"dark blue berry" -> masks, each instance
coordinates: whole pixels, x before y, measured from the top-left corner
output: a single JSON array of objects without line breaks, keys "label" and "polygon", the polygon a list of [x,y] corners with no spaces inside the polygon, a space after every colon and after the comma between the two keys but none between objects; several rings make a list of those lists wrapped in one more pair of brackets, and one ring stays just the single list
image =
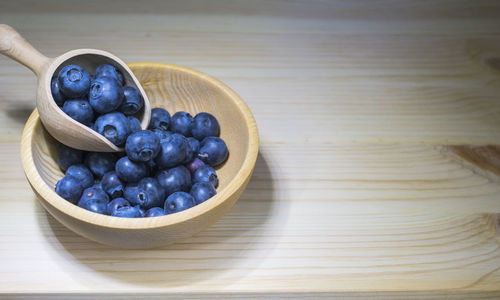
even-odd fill
[{"label": "dark blue berry", "polygon": [[129,122],[130,133],[133,133],[142,130],[140,121],[136,118],[132,116],[128,116],[127,118]]},{"label": "dark blue berry", "polygon": [[162,108],[153,108],[151,111],[151,117],[149,127],[149,129],[154,129],[158,128],[164,130],[168,130],[168,129],[170,122],[170,115],[168,111]]},{"label": "dark blue berry", "polygon": [[191,135],[191,127],[193,120],[192,116],[188,113],[186,112],[180,111],[178,112],[177,112],[172,116],[170,122],[171,120],[170,127],[172,132],[181,134],[187,137]]},{"label": "dark blue berry", "polygon": [[172,132],[157,128],[152,130],[158,137],[160,139],[160,143],[161,142],[166,139],[173,134],[172,133]]},{"label": "dark blue berry", "polygon": [[103,176],[101,182],[101,186],[104,191],[113,199],[119,197],[121,197],[123,194],[124,185],[119,178],[115,171],[110,171]]},{"label": "dark blue berry", "polygon": [[108,172],[114,170],[116,158],[113,153],[95,152],[91,152],[87,154],[85,160],[85,164],[98,179],[102,178],[103,175]]},{"label": "dark blue berry", "polygon": [[139,218],[144,217],[144,213],[139,206],[122,206],[115,210],[113,214],[111,216],[117,217],[128,218]]},{"label": "dark blue berry", "polygon": [[129,122],[126,116],[119,112],[113,112],[102,115],[97,118],[94,126],[94,130],[105,137],[109,140],[115,145],[120,146],[124,144],[130,132]]},{"label": "dark blue berry", "polygon": [[193,184],[199,183],[202,182],[207,182],[213,185],[213,187],[216,187],[218,183],[218,179],[217,175],[215,171],[211,166],[205,165],[201,166],[193,173],[192,178]]},{"label": "dark blue berry", "polygon": [[130,201],[135,202],[137,201],[136,198],[138,194],[138,184],[137,182],[135,183],[130,183],[126,185],[123,195],[126,200],[130,202]]},{"label": "dark blue berry", "polygon": [[84,190],[82,196],[78,202],[78,206],[93,212],[103,214],[107,214],[107,205],[109,202],[109,198],[107,194],[100,188],[95,187],[91,187]]},{"label": "dark blue berry", "polygon": [[196,139],[192,137],[190,137],[186,139],[187,143],[186,152],[186,156],[183,162],[181,163],[186,164],[192,160],[198,153],[200,146],[200,142]]},{"label": "dark blue berry", "polygon": [[183,135],[177,134],[172,134],[171,136],[161,142],[161,147],[160,151],[155,160],[161,170],[162,169],[173,167],[180,164],[184,161],[186,155],[186,151],[187,143],[186,139]]},{"label": "dark blue berry", "polygon": [[122,207],[125,206],[130,206],[130,203],[126,200],[123,198],[115,198],[107,204],[107,213],[108,215],[112,215],[117,209]]},{"label": "dark blue berry", "polygon": [[149,209],[148,209],[145,214],[145,217],[155,217],[164,216],[165,214],[164,210],[160,207],[153,207]]},{"label": "dark blue berry", "polygon": [[188,192],[191,187],[191,175],[189,171],[186,167],[182,166],[178,166],[167,170],[163,170],[158,173],[156,177],[158,181],[165,191],[167,196],[175,192],[181,191]]},{"label": "dark blue berry", "polygon": [[59,88],[58,78],[57,77],[53,77],[51,81],[51,89],[52,95],[54,100],[58,106],[62,106],[63,105],[65,100],[65,96],[62,93]]},{"label": "dark blue berry", "polygon": [[84,165],[83,164],[79,164],[77,165],[73,165],[68,168],[66,172],[66,176],[70,176],[75,178],[82,186],[85,189],[92,186],[94,183],[94,178],[91,171]]},{"label": "dark blue berry", "polygon": [[97,112],[102,114],[114,111],[119,108],[122,103],[124,95],[123,91],[123,87],[112,77],[96,77],[92,82],[90,86],[89,99],[90,104],[93,108]]},{"label": "dark blue berry", "polygon": [[219,125],[217,120],[214,116],[206,112],[202,112],[197,114],[194,118],[191,128],[192,136],[201,141],[206,137],[213,136],[219,136]]},{"label": "dark blue berry", "polygon": [[217,137],[207,137],[202,140],[198,156],[205,164],[212,166],[216,166],[222,163],[227,159],[228,155],[228,150],[226,145],[224,141]]},{"label": "dark blue berry", "polygon": [[81,195],[84,189],[80,183],[76,178],[70,176],[66,176],[57,182],[55,189],[56,193],[63,198],[74,204],[76,204],[80,198]]},{"label": "dark blue berry", "polygon": [[189,194],[185,192],[176,192],[172,194],[166,199],[166,200],[164,204],[164,210],[166,214],[170,214],[182,211],[192,207],[196,205],[194,198]]},{"label": "dark blue berry", "polygon": [[130,86],[127,86],[123,88],[124,94],[124,98],[119,110],[126,115],[132,115],[136,113],[143,107],[144,103],[143,97],[142,96],[138,89],[135,88]]},{"label": "dark blue berry", "polygon": [[107,64],[102,64],[97,67],[94,73],[94,78],[103,77],[110,77],[115,79],[120,85],[124,85],[124,80],[122,75],[120,71],[115,67],[111,65]]},{"label": "dark blue berry", "polygon": [[86,70],[79,66],[75,65],[67,65],[59,72],[58,79],[58,85],[61,92],[68,98],[75,98],[84,97],[88,93],[90,85],[91,80],[90,75]]},{"label": "dark blue berry", "polygon": [[129,182],[138,182],[147,175],[148,171],[148,167],[144,163],[131,161],[128,157],[123,157],[118,160],[115,167],[115,170],[118,176],[122,181]]},{"label": "dark blue berry", "polygon": [[160,140],[155,133],[149,130],[142,130],[129,135],[126,141],[125,150],[129,158],[134,161],[141,162],[145,162],[149,161],[158,155],[160,148]]},{"label": "dark blue berry", "polygon": [[146,177],[141,180],[137,185],[137,194],[133,196],[128,196],[131,198],[127,200],[133,205],[138,205],[144,209],[148,209],[155,206],[162,206],[165,200],[165,194],[163,189],[156,179],[150,177]]},{"label": "dark blue berry", "polygon": [[206,164],[198,158],[196,157],[193,159],[185,165],[191,173],[192,174],[200,167]]},{"label": "dark blue berry", "polygon": [[81,99],[71,99],[73,100],[68,100],[64,102],[62,109],[65,113],[73,119],[89,127],[94,119],[94,114],[93,110],[88,101]]},{"label": "dark blue berry", "polygon": [[65,171],[72,165],[76,164],[80,164],[83,162],[85,153],[84,151],[72,148],[69,147],[63,144],[59,144],[58,155],[58,162],[61,169],[61,170]]},{"label": "dark blue berry", "polygon": [[194,184],[191,189],[190,194],[194,199],[196,204],[199,204],[207,200],[215,195],[216,195],[216,191],[212,184],[211,184],[207,182],[201,182]]}]

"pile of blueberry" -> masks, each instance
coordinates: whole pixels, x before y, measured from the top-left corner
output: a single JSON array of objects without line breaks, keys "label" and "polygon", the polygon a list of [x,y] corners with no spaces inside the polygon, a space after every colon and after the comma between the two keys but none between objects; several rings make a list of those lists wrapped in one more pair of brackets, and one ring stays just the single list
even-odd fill
[{"label": "pile of blueberry", "polygon": [[[204,112],[199,113],[193,118],[189,113],[180,111],[171,116],[167,110],[160,108],[152,109],[148,130],[141,130],[139,121],[130,115],[142,108],[143,100],[139,93],[124,93],[124,100],[118,105],[112,101],[109,95],[121,88],[119,82],[123,82],[121,75],[113,66],[103,65],[97,68],[91,83],[89,74],[78,66],[71,65],[63,68],[52,87],[55,101],[62,105],[64,111],[79,122],[90,124],[93,117],[84,117],[90,110],[89,116],[93,116],[93,111],[102,112],[109,111],[95,119],[94,128],[117,145],[124,145],[125,153],[84,152],[61,144],[59,148],[59,165],[66,175],[57,182],[55,189],[57,194],[72,203],[93,212],[112,216],[133,218],[138,217],[154,217],[179,212],[201,203],[215,195],[218,179],[214,167],[221,165],[228,158],[228,150],[224,141],[218,137],[220,129],[217,119],[211,114]],[[86,97],[82,92],[90,86],[89,101],[83,98],[71,100],[55,97],[61,93],[69,97]],[[90,82],[86,85],[79,82],[83,80]],[[71,101],[81,101],[75,106]],[[66,81],[74,83],[66,85]],[[76,76],[72,70],[77,70]]]},{"label": "pile of blueberry", "polygon": [[76,65],[67,65],[59,72],[58,76],[53,77],[51,83],[52,95],[57,105],[69,116],[75,120],[91,128],[104,136],[117,146],[122,146],[131,131],[140,130],[140,122],[134,115],[140,111],[144,104],[143,95],[133,86],[124,86],[124,77],[113,65],[103,64],[96,68],[93,78],[83,67]]}]

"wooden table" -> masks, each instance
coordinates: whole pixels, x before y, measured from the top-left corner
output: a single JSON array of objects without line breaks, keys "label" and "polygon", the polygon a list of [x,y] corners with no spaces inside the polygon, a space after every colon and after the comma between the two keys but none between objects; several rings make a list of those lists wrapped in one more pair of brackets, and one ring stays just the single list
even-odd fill
[{"label": "wooden table", "polygon": [[24,176],[18,152],[22,127],[34,105],[36,80],[30,71],[3,57],[0,63],[0,293],[31,294],[33,299],[53,299],[57,293],[76,293],[72,297],[86,299],[89,293],[105,299],[124,299],[116,293],[126,293],[130,299],[171,297],[212,298],[229,297],[317,297],[442,298],[451,295],[462,299],[500,297],[499,215],[500,209],[500,149],[481,145],[500,145],[500,1],[202,1],[159,1],[117,3],[96,1],[71,1],[53,2],[20,0],[0,2],[0,21],[12,25],[45,54],[53,57],[72,48],[94,47],[108,50],[129,62],[144,61],[166,62],[191,67],[219,78],[242,96],[254,113],[260,130],[261,148],[253,178],[241,199],[224,218],[198,235],[167,248],[152,250],[117,250],[88,241],[61,226],[39,206]]}]

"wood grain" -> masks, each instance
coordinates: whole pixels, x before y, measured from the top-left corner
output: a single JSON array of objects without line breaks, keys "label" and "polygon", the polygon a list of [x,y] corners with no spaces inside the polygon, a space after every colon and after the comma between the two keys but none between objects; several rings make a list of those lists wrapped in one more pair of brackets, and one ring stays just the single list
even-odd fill
[{"label": "wood grain", "polygon": [[166,62],[198,69],[219,79],[235,90],[249,105],[258,123],[262,146],[251,182],[232,210],[212,227],[179,244],[157,250],[113,250],[78,237],[47,215],[37,203],[23,175],[18,155],[20,133],[27,116],[17,109],[31,110],[36,83],[29,72],[6,60],[0,60],[0,201],[0,291],[38,299],[59,297],[85,298],[89,293],[108,299],[130,297],[155,298],[289,298],[438,299],[498,299],[500,280],[499,224],[500,194],[495,150],[500,144],[500,67],[500,6],[498,1],[247,1],[154,1],[113,5],[90,0],[81,6],[73,2],[44,3],[22,0],[0,3],[0,19],[18,28],[41,52],[53,57],[68,49],[89,47],[109,50],[128,62],[141,61]]}]

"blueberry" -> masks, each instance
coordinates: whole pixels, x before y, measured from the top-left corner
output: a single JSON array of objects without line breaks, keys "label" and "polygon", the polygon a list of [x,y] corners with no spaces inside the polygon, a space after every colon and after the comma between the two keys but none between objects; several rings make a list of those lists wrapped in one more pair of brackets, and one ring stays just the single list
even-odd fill
[{"label": "blueberry", "polygon": [[122,207],[125,206],[130,206],[130,203],[126,200],[123,198],[115,198],[107,204],[107,213],[108,215],[112,215],[117,209]]},{"label": "blueberry", "polygon": [[158,137],[160,140],[160,142],[166,139],[173,134],[171,133],[173,132],[168,131],[158,128],[152,130]]},{"label": "blueberry", "polygon": [[213,136],[219,136],[219,125],[217,120],[214,116],[206,112],[202,112],[197,114],[194,118],[191,128],[192,136],[201,141],[206,137]]},{"label": "blueberry", "polygon": [[160,207],[153,207],[146,211],[145,216],[146,217],[155,217],[164,216],[165,214],[164,210]]},{"label": "blueberry", "polygon": [[122,206],[115,210],[112,216],[116,217],[129,218],[139,218],[144,217],[144,213],[143,210],[141,210],[139,206]]},{"label": "blueberry", "polygon": [[129,182],[137,182],[146,176],[148,172],[148,168],[144,163],[140,162],[135,162],[131,161],[128,157],[123,157],[118,160],[115,167],[115,170],[118,176],[122,181]]},{"label": "blueberry", "polygon": [[86,166],[82,164],[77,164],[79,165],[73,165],[68,168],[66,172],[66,176],[70,176],[73,177],[82,185],[83,189],[90,187],[94,184],[94,178],[91,172]]},{"label": "blueberry", "polygon": [[143,97],[142,96],[138,89],[135,88],[135,87],[127,86],[123,88],[124,96],[123,102],[119,108],[120,111],[126,115],[132,115],[136,113],[143,107],[144,103]]},{"label": "blueberry", "polygon": [[123,194],[124,198],[128,201],[138,201],[134,199],[136,199],[138,192],[138,184],[137,182],[135,183],[130,183],[126,185]]},{"label": "blueberry", "polygon": [[216,195],[216,191],[213,185],[207,182],[201,182],[194,184],[192,188],[191,189],[190,194],[194,199],[196,204],[199,204],[207,200],[215,195]]},{"label": "blueberry", "polygon": [[83,191],[83,188],[79,181],[75,178],[70,176],[66,176],[57,182],[55,189],[56,193],[63,198],[74,204],[78,202]]},{"label": "blueberry", "polygon": [[155,178],[147,177],[141,180],[137,185],[137,193],[134,195],[129,195],[130,199],[126,199],[133,205],[138,205],[144,209],[148,209],[155,206],[162,206],[165,200],[165,196],[164,191],[162,187]]},{"label": "blueberry", "polygon": [[108,172],[114,170],[116,158],[113,153],[95,152],[91,152],[87,154],[85,160],[85,164],[98,179],[102,178],[103,175]]},{"label": "blueberry", "polygon": [[165,168],[173,167],[180,164],[184,161],[186,154],[187,141],[185,137],[179,134],[172,134],[171,136],[164,140],[160,143],[161,147],[160,151],[155,160],[161,170]]},{"label": "blueberry", "polygon": [[125,146],[125,150],[130,160],[140,162],[145,162],[149,161],[157,156],[160,150],[160,139],[152,131],[148,130],[143,130],[134,133],[128,136]]},{"label": "blueberry", "polygon": [[203,182],[207,182],[213,185],[214,189],[216,187],[218,183],[218,179],[217,175],[215,171],[211,166],[205,165],[200,167],[193,173],[192,178],[193,184]]},{"label": "blueberry", "polygon": [[90,86],[89,101],[94,110],[102,114],[114,111],[119,108],[122,103],[124,95],[123,88],[114,78],[110,77],[96,77],[92,82]]},{"label": "blueberry", "polygon": [[102,64],[97,67],[94,73],[94,78],[103,77],[110,77],[115,79],[119,84],[123,85],[124,83],[123,76],[119,70],[115,67],[111,65],[107,64]]},{"label": "blueberry", "polygon": [[181,134],[187,137],[191,135],[191,127],[193,122],[193,118],[192,117],[189,113],[181,111],[179,111],[174,114],[171,119],[171,123],[170,125],[172,132]]},{"label": "blueberry", "polygon": [[94,112],[88,101],[81,99],[71,99],[73,100],[68,100],[64,102],[62,109],[65,113],[73,119],[89,127],[94,119]]},{"label": "blueberry", "polygon": [[188,192],[191,187],[191,175],[189,171],[186,167],[182,166],[177,167],[166,170],[163,170],[158,173],[156,177],[158,181],[165,191],[167,196],[175,192],[181,191]]},{"label": "blueberry", "polygon": [[165,200],[164,207],[165,214],[170,214],[182,211],[192,207],[196,205],[194,198],[189,194],[185,192],[176,192],[172,194]]},{"label": "blueberry", "polygon": [[212,166],[216,166],[222,163],[227,159],[228,155],[228,151],[227,147],[225,143],[221,138],[215,137],[207,137],[202,140],[198,156],[205,164]]},{"label": "blueberry", "polygon": [[198,153],[200,145],[200,142],[196,139],[192,137],[190,137],[186,139],[187,143],[186,152],[186,156],[183,162],[181,163],[186,164],[192,160]]},{"label": "blueberry", "polygon": [[62,93],[59,88],[58,78],[57,77],[53,77],[51,81],[51,89],[52,95],[54,100],[58,106],[62,106],[63,105],[65,100],[65,96]]},{"label": "blueberry", "polygon": [[91,187],[84,190],[82,196],[78,202],[78,206],[80,207],[96,213],[105,214],[107,213],[107,205],[109,202],[109,197],[101,188]]},{"label": "blueberry", "polygon": [[94,130],[105,137],[109,140],[114,144],[119,146],[124,144],[130,132],[129,122],[125,115],[119,112],[113,112],[102,115],[97,118],[94,126]]},{"label": "blueberry", "polygon": [[59,144],[58,155],[58,162],[61,169],[61,170],[65,171],[72,165],[76,164],[80,164],[83,162],[84,158],[84,151],[76,149],[71,148],[63,144]]},{"label": "blueberry", "polygon": [[130,132],[133,133],[142,130],[140,121],[135,117],[131,116],[128,116],[127,118],[129,122],[129,124]]},{"label": "blueberry", "polygon": [[88,93],[90,85],[91,80],[90,75],[86,70],[81,67],[77,65],[67,65],[59,72],[58,79],[58,85],[60,90],[66,97],[71,98],[75,98],[84,97]]},{"label": "blueberry", "polygon": [[195,157],[194,159],[189,162],[185,165],[191,173],[192,174],[200,167],[204,165],[205,165],[199,158]]},{"label": "blueberry", "polygon": [[160,129],[167,130],[169,126],[170,122],[170,115],[168,111],[162,108],[153,108],[151,111],[151,117],[149,127],[149,129],[154,129],[158,128]]},{"label": "blueberry", "polygon": [[113,199],[119,197],[121,197],[123,194],[124,185],[120,180],[118,176],[115,171],[111,171],[109,172],[108,172],[102,177],[101,184],[102,189]]}]

